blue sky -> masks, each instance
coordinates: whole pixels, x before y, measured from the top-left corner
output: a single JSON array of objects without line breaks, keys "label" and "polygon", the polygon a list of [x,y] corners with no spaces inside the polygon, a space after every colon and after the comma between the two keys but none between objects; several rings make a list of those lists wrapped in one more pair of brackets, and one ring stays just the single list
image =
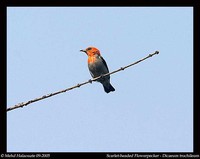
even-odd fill
[{"label": "blue sky", "polygon": [[157,50],[161,53],[126,70],[112,75],[111,82],[116,91],[108,94],[104,92],[102,85],[96,82],[50,98],[31,104],[26,107],[7,112],[7,152],[14,152],[142,152],[193,152],[193,7],[187,7],[7,7],[7,107],[57,91],[70,87],[91,78],[87,66],[87,56],[79,51],[89,46],[97,47],[106,61],[110,71],[114,70],[138,60]]}]

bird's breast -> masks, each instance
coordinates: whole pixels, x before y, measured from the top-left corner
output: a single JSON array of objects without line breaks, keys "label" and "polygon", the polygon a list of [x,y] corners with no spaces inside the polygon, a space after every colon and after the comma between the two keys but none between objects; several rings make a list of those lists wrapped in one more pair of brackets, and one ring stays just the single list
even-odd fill
[{"label": "bird's breast", "polygon": [[88,59],[88,64],[95,63],[97,59],[95,59],[97,58],[93,56],[89,56]]},{"label": "bird's breast", "polygon": [[101,58],[97,57],[89,57],[88,60],[88,64],[89,70],[92,76],[92,77],[96,77],[109,72],[108,71],[108,70],[104,64]]}]

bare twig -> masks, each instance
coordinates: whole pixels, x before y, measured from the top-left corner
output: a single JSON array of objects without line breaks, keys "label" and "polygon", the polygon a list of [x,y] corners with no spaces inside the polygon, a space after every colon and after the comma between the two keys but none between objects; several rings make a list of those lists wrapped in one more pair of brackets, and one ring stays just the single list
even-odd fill
[{"label": "bare twig", "polygon": [[45,95],[42,96],[38,98],[32,99],[34,100],[28,100],[30,101],[20,103],[15,105],[8,108],[7,107],[7,111],[13,110],[21,107],[26,106],[30,104],[46,98],[48,98],[55,95],[66,92],[67,91],[71,90],[75,88],[78,88],[86,84],[91,83],[94,81],[95,81],[103,77],[116,73],[125,69],[141,62],[145,60],[150,57],[154,56],[154,55],[159,53],[159,51],[155,51],[154,53],[150,54],[144,58],[137,61],[124,67],[122,67],[116,70],[111,72],[95,78],[91,79],[88,80],[88,81],[81,83],[69,88],[59,91]]}]

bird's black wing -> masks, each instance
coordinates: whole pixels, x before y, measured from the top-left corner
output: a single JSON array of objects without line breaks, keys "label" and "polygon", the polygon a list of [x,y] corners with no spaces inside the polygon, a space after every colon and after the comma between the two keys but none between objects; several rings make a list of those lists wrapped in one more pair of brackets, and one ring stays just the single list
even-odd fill
[{"label": "bird's black wing", "polygon": [[99,57],[101,58],[103,63],[106,67],[109,73],[109,70],[105,60],[104,60],[102,56]]}]

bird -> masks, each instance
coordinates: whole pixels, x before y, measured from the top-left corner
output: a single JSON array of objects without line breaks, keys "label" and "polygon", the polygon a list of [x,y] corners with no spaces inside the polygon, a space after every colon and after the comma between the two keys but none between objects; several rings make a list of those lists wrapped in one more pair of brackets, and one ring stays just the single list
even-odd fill
[{"label": "bird", "polygon": [[[104,59],[101,55],[99,50],[96,48],[91,46],[79,51],[86,53],[88,57],[88,65],[89,71],[92,77],[95,78],[103,75],[109,73],[109,70],[105,60]],[[110,81],[110,75],[108,75],[106,76],[101,78],[96,81],[99,82],[100,82],[103,86],[105,92],[108,93],[116,90],[115,89],[111,84]]]}]

